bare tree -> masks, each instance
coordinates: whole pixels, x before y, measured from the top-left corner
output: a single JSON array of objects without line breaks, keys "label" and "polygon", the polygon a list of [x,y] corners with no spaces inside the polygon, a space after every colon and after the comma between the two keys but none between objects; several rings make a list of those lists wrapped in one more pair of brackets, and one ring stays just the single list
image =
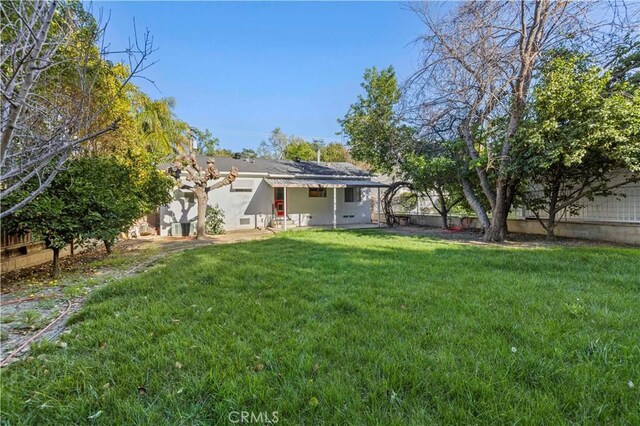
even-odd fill
[{"label": "bare tree", "polygon": [[[215,165],[215,161],[212,157],[207,159],[207,165],[204,169],[199,165],[195,154],[184,154],[178,156],[173,165],[168,171],[177,178],[181,180],[182,188],[190,190],[194,193],[197,201],[197,212],[196,239],[202,239],[206,236],[205,227],[206,211],[208,203],[208,195],[209,191],[231,184],[236,178],[238,174],[237,168],[233,165],[229,174],[222,179],[219,171]],[[182,176],[182,172],[186,172],[186,176]]]},{"label": "bare tree", "polygon": [[141,41],[136,37],[124,51],[112,51],[102,41],[106,26],[98,22],[78,4],[54,0],[37,0],[35,1],[4,1],[0,3],[1,29],[3,44],[0,50],[1,89],[0,120],[1,130],[0,195],[2,199],[21,190],[26,182],[35,179],[38,183],[36,190],[20,192],[20,200],[1,211],[0,218],[6,217],[25,205],[39,194],[51,183],[66,161],[81,144],[116,129],[118,119],[98,128],[94,124],[99,116],[110,107],[109,100],[95,107],[96,86],[102,71],[111,65],[105,58],[116,56],[128,63],[129,75],[119,81],[121,91],[128,82],[149,66],[148,57],[153,51],[153,42],[148,30]]},{"label": "bare tree", "polygon": [[[438,10],[430,5],[420,4],[412,7],[427,27],[427,33],[417,41],[423,46],[423,66],[407,83],[407,90],[413,98],[407,104],[407,111],[419,124],[423,131],[437,133],[448,132],[448,138],[460,138],[464,144],[464,161],[477,174],[483,194],[488,201],[491,211],[491,219],[468,181],[463,186],[465,196],[485,228],[485,240],[500,241],[505,238],[507,217],[520,183],[521,175],[512,158],[512,142],[522,123],[536,67],[543,53],[552,49],[576,45],[600,55],[606,55],[610,46],[623,36],[629,16],[618,9],[601,14],[596,13],[604,6],[595,2],[578,2],[539,0],[521,2],[466,2],[443,16],[438,15]],[[596,21],[593,16],[603,17]]]}]

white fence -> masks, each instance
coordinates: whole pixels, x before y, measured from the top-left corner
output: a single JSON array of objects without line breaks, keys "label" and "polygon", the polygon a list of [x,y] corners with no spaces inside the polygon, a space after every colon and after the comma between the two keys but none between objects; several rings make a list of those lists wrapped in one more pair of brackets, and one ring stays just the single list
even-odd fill
[{"label": "white fence", "polygon": [[[597,197],[592,201],[585,199],[583,208],[573,215],[568,211],[558,214],[562,222],[609,222],[632,223],[640,224],[640,184],[631,184],[615,190],[616,195],[605,197]],[[517,218],[535,218],[534,214],[526,209],[516,209],[512,217]],[[541,218],[546,216],[541,214]]]},{"label": "white fence", "polygon": [[[592,201],[584,199],[584,206],[573,216],[568,210],[557,215],[561,222],[606,222],[640,224],[640,184],[635,183],[624,186],[615,190],[616,195],[605,197],[597,197]],[[417,204],[405,209],[401,204],[394,205],[394,213],[399,214],[438,214],[427,197],[420,197]],[[536,215],[526,209],[521,207],[513,209],[509,217],[513,219],[534,219]],[[377,214],[377,202],[372,202],[373,212]],[[547,217],[543,212],[540,217]]]}]

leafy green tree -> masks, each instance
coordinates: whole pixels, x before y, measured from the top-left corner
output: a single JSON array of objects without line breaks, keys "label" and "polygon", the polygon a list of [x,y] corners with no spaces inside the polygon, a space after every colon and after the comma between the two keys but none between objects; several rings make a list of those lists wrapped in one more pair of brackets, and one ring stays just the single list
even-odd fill
[{"label": "leafy green tree", "polygon": [[406,155],[401,167],[401,173],[405,180],[412,182],[413,190],[428,197],[434,209],[440,214],[443,228],[449,228],[448,217],[453,208],[464,201],[464,195],[462,190],[460,172],[461,167],[452,156],[433,152],[414,153]]},{"label": "leafy green tree", "polygon": [[610,87],[614,84],[621,81],[625,81],[635,86],[640,85],[640,41],[628,34],[623,41],[615,47],[615,54],[610,64],[609,68],[611,71],[611,77],[608,83]]},{"label": "leafy green tree", "polygon": [[198,155],[213,156],[217,155],[220,148],[220,140],[212,135],[209,129],[202,131],[196,128],[192,127],[191,132],[196,142],[196,152]]},{"label": "leafy green tree", "polygon": [[364,76],[364,81],[361,85],[365,93],[359,96],[357,102],[351,106],[345,117],[339,121],[343,133],[347,136],[351,154],[354,159],[368,163],[374,170],[389,173],[397,166],[399,157],[412,145],[412,129],[403,124],[395,109],[401,95],[393,66],[379,71],[374,67],[365,71]]},{"label": "leafy green tree", "polygon": [[[3,228],[15,234],[31,231],[35,238],[42,239],[47,249],[51,249],[53,253],[53,260],[51,272],[52,277],[57,277],[60,272],[59,260],[60,250],[63,249],[81,236],[81,225],[78,219],[84,212],[81,207],[67,190],[72,183],[64,173],[59,173],[49,186],[26,206],[3,219]],[[15,204],[38,183],[34,181],[26,183],[20,190],[4,199],[2,203]]]},{"label": "leafy green tree", "polygon": [[176,104],[175,98],[163,98],[156,100],[152,100],[145,94],[139,91],[133,99],[135,107],[135,117],[141,137],[143,143],[149,151],[156,152],[162,157],[176,153],[183,153],[189,151],[191,147],[190,129],[188,124],[178,119],[173,111]]},{"label": "leafy green tree", "polygon": [[351,161],[348,150],[342,144],[336,143],[332,143],[325,145],[324,141],[319,139],[311,141],[306,140],[299,136],[284,134],[280,128],[276,128],[272,133],[268,141],[263,141],[258,148],[257,153],[257,158],[276,159],[281,159],[309,161],[316,161],[319,149],[321,153],[321,161],[336,162]]},{"label": "leafy green tree", "polygon": [[351,162],[352,160],[350,154],[348,150],[345,146],[337,142],[333,142],[326,145],[321,148],[321,160],[327,162]]},{"label": "leafy green tree", "polygon": [[99,240],[103,242],[107,252],[111,253],[112,248],[120,234],[127,231],[136,220],[150,213],[171,200],[171,191],[175,183],[173,179],[158,170],[150,163],[142,161],[135,165],[110,157],[88,157],[75,160],[72,169],[74,183],[73,194],[79,199],[83,199],[83,194],[90,194],[84,201],[85,214],[80,219],[83,240]]},{"label": "leafy green tree", "polygon": [[284,151],[283,158],[291,160],[295,160],[299,159],[303,161],[314,161],[317,156],[317,152],[313,144],[299,137],[291,137],[287,142]]},{"label": "leafy green tree", "polygon": [[553,238],[558,216],[566,209],[575,213],[588,198],[615,195],[614,190],[629,183],[640,181],[640,87],[618,78],[617,74],[592,65],[588,57],[564,52],[550,59],[543,65],[539,82],[534,89],[531,107],[531,117],[519,137],[516,154],[528,171],[529,179],[523,202],[536,216],[547,232],[548,237]]},{"label": "leafy green tree", "polygon": [[[137,166],[112,157],[82,157],[69,160],[66,169],[57,175],[50,186],[31,202],[3,220],[3,227],[14,232],[31,231],[35,236],[43,239],[45,246],[53,251],[52,277],[60,273],[59,260],[60,250],[75,241],[82,243],[92,240],[103,240],[108,253],[120,233],[126,231],[137,219],[172,199],[170,191],[174,184],[173,179],[163,174],[145,160]],[[36,180],[26,184],[24,190],[28,191],[32,185],[37,185]],[[3,202],[13,203],[13,199],[9,198]]]}]

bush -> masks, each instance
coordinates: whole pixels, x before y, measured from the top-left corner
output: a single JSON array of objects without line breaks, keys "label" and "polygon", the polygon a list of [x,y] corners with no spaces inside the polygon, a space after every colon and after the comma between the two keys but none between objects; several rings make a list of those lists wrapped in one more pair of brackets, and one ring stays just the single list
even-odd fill
[{"label": "bush", "polygon": [[207,206],[206,214],[205,219],[205,229],[207,234],[212,235],[224,234],[224,213],[220,207],[216,204],[215,206]]}]

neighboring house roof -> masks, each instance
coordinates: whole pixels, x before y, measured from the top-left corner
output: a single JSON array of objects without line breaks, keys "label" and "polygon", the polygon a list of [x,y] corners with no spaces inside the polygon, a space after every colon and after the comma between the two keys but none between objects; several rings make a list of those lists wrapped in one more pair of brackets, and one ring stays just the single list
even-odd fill
[{"label": "neighboring house roof", "polygon": [[[239,175],[250,174],[254,174],[265,175],[275,177],[320,177],[363,178],[370,178],[372,175],[367,171],[346,162],[325,162],[278,160],[254,159],[236,159],[228,157],[213,157],[217,168],[223,173],[230,171],[233,165],[237,167]],[[198,164],[204,168],[209,157],[205,156],[197,156]],[[167,163],[160,165],[160,169],[166,170],[172,164]]]}]

